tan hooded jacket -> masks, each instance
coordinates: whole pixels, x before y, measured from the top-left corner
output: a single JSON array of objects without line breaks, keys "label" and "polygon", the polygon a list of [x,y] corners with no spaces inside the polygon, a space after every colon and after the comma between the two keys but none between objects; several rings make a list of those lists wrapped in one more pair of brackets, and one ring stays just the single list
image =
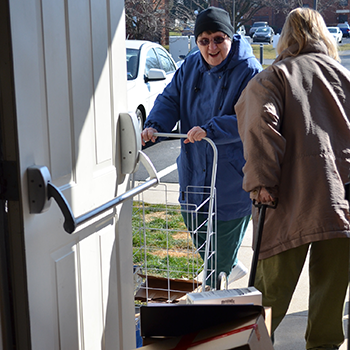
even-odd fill
[{"label": "tan hooded jacket", "polygon": [[[259,259],[264,259],[307,243],[339,237],[350,237],[348,204],[345,198],[344,183],[348,181],[350,170],[350,79],[350,72],[336,61],[327,55],[327,48],[321,43],[306,47],[298,56],[292,56],[293,46],[283,52],[273,64],[250,81],[235,107],[237,115],[239,132],[243,142],[245,159],[243,189],[249,192],[264,186],[279,202],[275,210],[267,209]],[[257,210],[253,208],[254,230],[255,235],[257,227]]]}]

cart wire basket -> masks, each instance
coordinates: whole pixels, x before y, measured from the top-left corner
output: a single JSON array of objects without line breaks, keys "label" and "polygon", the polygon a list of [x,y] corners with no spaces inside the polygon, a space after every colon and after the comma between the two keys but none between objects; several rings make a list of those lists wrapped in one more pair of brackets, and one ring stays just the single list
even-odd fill
[{"label": "cart wire basket", "polygon": [[[134,287],[135,304],[154,303],[186,303],[186,294],[192,292],[199,292],[206,290],[219,289],[218,273],[215,268],[216,264],[216,212],[215,185],[217,162],[217,152],[215,144],[209,138],[204,138],[202,142],[208,141],[213,148],[213,160],[212,177],[210,186],[188,186],[184,194],[185,202],[180,205],[178,201],[179,191],[179,184],[169,184],[161,183],[134,197],[132,222],[133,240]],[[186,134],[164,134],[158,133],[155,135],[165,137],[186,138]],[[195,204],[189,202],[189,198],[194,199]]]}]

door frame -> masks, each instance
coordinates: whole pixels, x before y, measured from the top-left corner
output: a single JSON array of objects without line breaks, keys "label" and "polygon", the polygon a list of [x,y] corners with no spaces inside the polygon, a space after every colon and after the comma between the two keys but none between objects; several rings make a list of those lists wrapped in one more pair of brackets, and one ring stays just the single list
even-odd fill
[{"label": "door frame", "polygon": [[3,180],[0,184],[0,264],[0,309],[2,340],[3,349],[31,350],[31,340],[27,283],[26,259],[24,239],[24,231],[23,214],[21,199],[21,184],[20,173],[17,120],[12,48],[10,13],[10,0],[2,0],[0,4],[0,45],[1,49],[0,62],[0,145],[1,149],[0,174]]}]

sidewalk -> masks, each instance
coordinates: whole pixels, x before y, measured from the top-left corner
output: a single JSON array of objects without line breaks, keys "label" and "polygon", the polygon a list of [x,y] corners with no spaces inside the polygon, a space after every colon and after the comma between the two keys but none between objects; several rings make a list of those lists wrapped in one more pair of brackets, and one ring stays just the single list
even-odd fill
[{"label": "sidewalk", "polygon": [[[275,332],[275,339],[274,350],[301,350],[305,349],[304,333],[305,333],[307,322],[308,296],[309,291],[308,282],[308,261],[307,259],[302,273],[288,311],[286,316]],[[252,222],[248,225],[248,229],[241,246],[238,256],[239,259],[249,270],[251,265],[253,253],[252,248]],[[166,184],[168,192],[167,203],[177,203],[178,189],[178,184]],[[145,194],[145,201],[149,203],[157,203],[164,202],[163,191],[159,191],[160,197],[157,196],[157,192],[153,192],[149,195]],[[245,277],[235,282],[234,288],[248,287],[249,273]],[[348,302],[346,305],[344,319],[344,327],[347,332],[348,310]],[[339,350],[347,350],[347,340],[346,340]]]}]

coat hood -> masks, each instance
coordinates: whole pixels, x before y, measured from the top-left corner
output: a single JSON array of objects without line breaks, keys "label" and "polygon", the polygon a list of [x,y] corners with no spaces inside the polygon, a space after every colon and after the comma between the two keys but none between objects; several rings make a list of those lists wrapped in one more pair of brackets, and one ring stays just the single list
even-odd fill
[{"label": "coat hood", "polygon": [[[313,42],[315,43],[310,43],[305,46],[301,51],[299,54],[316,53],[320,53],[328,55],[328,51],[327,48],[323,42]],[[298,48],[298,44],[293,44],[281,52],[281,54],[276,58],[277,59],[273,62],[276,63],[284,59],[289,57],[293,57],[297,56]]]}]

